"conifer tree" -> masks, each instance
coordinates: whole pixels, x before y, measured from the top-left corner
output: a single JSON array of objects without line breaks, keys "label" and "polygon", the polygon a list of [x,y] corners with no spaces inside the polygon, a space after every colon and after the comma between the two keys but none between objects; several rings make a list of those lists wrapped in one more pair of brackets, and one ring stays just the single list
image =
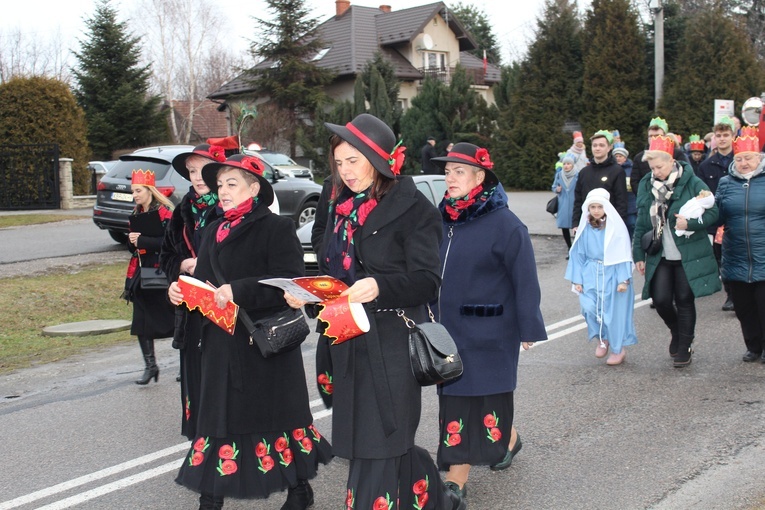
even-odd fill
[{"label": "conifer tree", "polygon": [[720,10],[702,10],[690,19],[681,41],[677,64],[669,73],[664,83],[664,92],[658,112],[669,119],[672,132],[685,133],[710,131],[713,124],[715,99],[732,99],[739,108],[748,97],[760,95],[765,89],[765,78],[762,66],[757,60],[751,41],[738,30],[736,24]]},{"label": "conifer tree", "polygon": [[86,21],[87,39],[81,42],[81,51],[75,54],[79,66],[72,71],[77,83],[75,97],[84,111],[88,125],[88,140],[95,157],[110,160],[115,149],[134,148],[157,142],[166,136],[167,128],[163,113],[159,112],[160,97],[148,95],[150,66],[139,66],[140,52],[139,39],[128,32],[127,23],[117,21],[117,12],[108,0],[101,0],[96,6],[95,15]]},{"label": "conifer tree", "polygon": [[[395,70],[392,64],[379,51],[375,53],[374,58],[367,63],[364,68],[361,75],[364,86],[364,91],[366,99],[370,106],[370,113],[377,116],[382,119],[384,118],[389,120],[388,124],[394,131],[398,133],[400,120],[402,112],[398,100],[400,88],[400,83],[395,74]],[[374,80],[373,75],[375,72],[379,75],[383,86],[382,90],[373,90],[374,84]],[[385,108],[385,101],[381,95],[387,95],[387,110],[380,110],[380,108]],[[379,114],[372,113],[374,107]],[[377,102],[377,106],[372,106],[374,102]]]},{"label": "conifer tree", "polygon": [[386,90],[386,85],[376,67],[371,69],[370,100],[370,104],[369,113],[377,117],[390,126],[394,126],[398,121]]},{"label": "conifer tree", "polygon": [[581,29],[574,0],[546,0],[544,13],[537,21],[536,39],[531,45],[526,59],[506,76],[510,104],[502,109],[495,138],[495,149],[492,159],[498,164],[495,168],[501,181],[509,188],[546,189],[552,184],[557,153],[571,146],[571,133],[564,131],[567,123],[577,124],[581,110],[582,64],[580,33]]},{"label": "conifer tree", "polygon": [[638,15],[629,0],[594,0],[586,14],[583,34],[584,62],[582,93],[583,105],[581,119],[585,134],[591,134],[600,129],[618,129],[627,147],[642,147],[645,139],[645,132],[650,116],[652,99],[646,66],[645,37],[641,30]]},{"label": "conifer tree", "polygon": [[442,153],[448,141],[465,141],[490,148],[490,137],[495,120],[494,110],[490,109],[483,98],[472,87],[472,80],[459,64],[452,75],[449,86],[434,78],[426,78],[420,92],[412,101],[411,108],[406,111],[401,121],[403,136],[403,144],[408,148],[405,168],[410,172],[419,172],[421,165],[419,150],[426,142],[428,136],[433,136],[437,139],[436,151]]},{"label": "conifer tree", "polygon": [[363,81],[361,75],[357,75],[354,85],[354,96],[353,113],[353,117],[366,112],[366,104]]},{"label": "conifer tree", "polygon": [[310,131],[310,123],[306,123],[305,119],[312,120],[328,101],[324,88],[334,78],[334,72],[320,67],[311,59],[326,46],[317,34],[318,19],[310,17],[311,12],[305,4],[305,0],[266,0],[267,8],[273,15],[271,20],[255,19],[263,35],[258,40],[253,42],[250,51],[256,59],[271,61],[274,65],[252,71],[249,76],[255,95],[265,97],[278,106],[284,117],[283,138],[289,141],[291,157],[296,157],[298,131]]}]

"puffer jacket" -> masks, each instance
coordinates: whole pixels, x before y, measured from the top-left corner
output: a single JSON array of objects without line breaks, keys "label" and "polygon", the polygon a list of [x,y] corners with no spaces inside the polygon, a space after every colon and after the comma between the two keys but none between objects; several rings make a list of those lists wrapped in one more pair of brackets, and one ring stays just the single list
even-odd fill
[{"label": "puffer jacket", "polygon": [[720,223],[725,225],[723,238],[721,271],[723,279],[751,283],[765,280],[765,160],[763,160],[749,180],[743,178],[732,165],[728,175],[720,179],[716,196],[716,202],[720,212]]},{"label": "puffer jacket", "polygon": [[[714,206],[703,213],[701,219],[688,219],[688,230],[694,233],[689,237],[675,235],[676,217],[681,207],[689,200],[697,196],[701,190],[708,190],[707,185],[695,175],[690,164],[684,161],[677,161],[683,168],[683,173],[676,183],[667,212],[667,223],[664,230],[671,229],[674,241],[681,255],[682,266],[695,298],[713,294],[721,289],[717,265],[712,248],[705,230],[707,225],[715,222],[718,217],[718,208]],[[650,297],[650,282],[661,259],[663,250],[652,256],[645,253],[641,247],[641,239],[644,234],[652,229],[650,214],[650,208],[654,199],[651,190],[651,180],[650,176],[640,180],[637,197],[638,216],[633,239],[633,258],[635,262],[645,261],[645,283],[642,294],[643,300]]]}]

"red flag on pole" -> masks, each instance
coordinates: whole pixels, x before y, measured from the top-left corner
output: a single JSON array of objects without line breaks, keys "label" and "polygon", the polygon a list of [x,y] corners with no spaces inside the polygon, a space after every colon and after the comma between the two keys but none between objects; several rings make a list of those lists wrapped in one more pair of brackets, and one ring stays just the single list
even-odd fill
[{"label": "red flag on pole", "polygon": [[486,50],[484,48],[483,53],[483,67],[484,77],[485,75],[486,77],[488,64]]}]

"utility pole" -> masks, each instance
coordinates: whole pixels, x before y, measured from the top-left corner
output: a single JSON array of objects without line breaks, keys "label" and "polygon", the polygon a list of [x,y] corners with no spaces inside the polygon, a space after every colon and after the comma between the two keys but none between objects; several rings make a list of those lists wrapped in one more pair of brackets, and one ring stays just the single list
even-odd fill
[{"label": "utility pole", "polygon": [[662,96],[664,73],[664,31],[663,9],[662,0],[650,0],[650,9],[654,16],[655,58],[655,111],[657,111],[660,100]]}]

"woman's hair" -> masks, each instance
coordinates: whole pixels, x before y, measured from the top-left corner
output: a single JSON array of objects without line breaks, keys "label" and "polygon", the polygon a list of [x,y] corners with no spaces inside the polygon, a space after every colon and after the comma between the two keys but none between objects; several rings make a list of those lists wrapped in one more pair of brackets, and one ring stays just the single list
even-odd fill
[{"label": "woman's hair", "polygon": [[649,162],[655,159],[663,159],[668,161],[673,159],[671,155],[664,151],[660,150],[646,150],[642,158],[644,162]]},{"label": "woman's hair", "polygon": [[248,185],[256,183],[260,184],[258,180],[252,173],[245,170],[237,167],[227,166],[222,166],[218,171],[216,175],[216,179],[223,173],[228,172],[232,170],[237,170],[242,177]]},{"label": "woman's hair", "polygon": [[147,205],[146,211],[150,210],[152,205],[155,201],[165,206],[172,211],[175,207],[173,203],[165,196],[161,193],[159,191],[156,187],[152,186],[141,185],[149,190],[152,196],[152,202]]},{"label": "woman's hair", "polygon": [[[333,180],[333,196],[338,197],[344,185],[338,173],[334,155],[336,148],[342,143],[346,141],[337,135],[332,135],[330,140],[329,163]],[[372,187],[369,197],[379,201],[396,183],[396,180],[383,175],[376,169],[374,169]],[[361,157],[365,158],[362,153]],[[372,164],[367,160],[368,164]]]}]

